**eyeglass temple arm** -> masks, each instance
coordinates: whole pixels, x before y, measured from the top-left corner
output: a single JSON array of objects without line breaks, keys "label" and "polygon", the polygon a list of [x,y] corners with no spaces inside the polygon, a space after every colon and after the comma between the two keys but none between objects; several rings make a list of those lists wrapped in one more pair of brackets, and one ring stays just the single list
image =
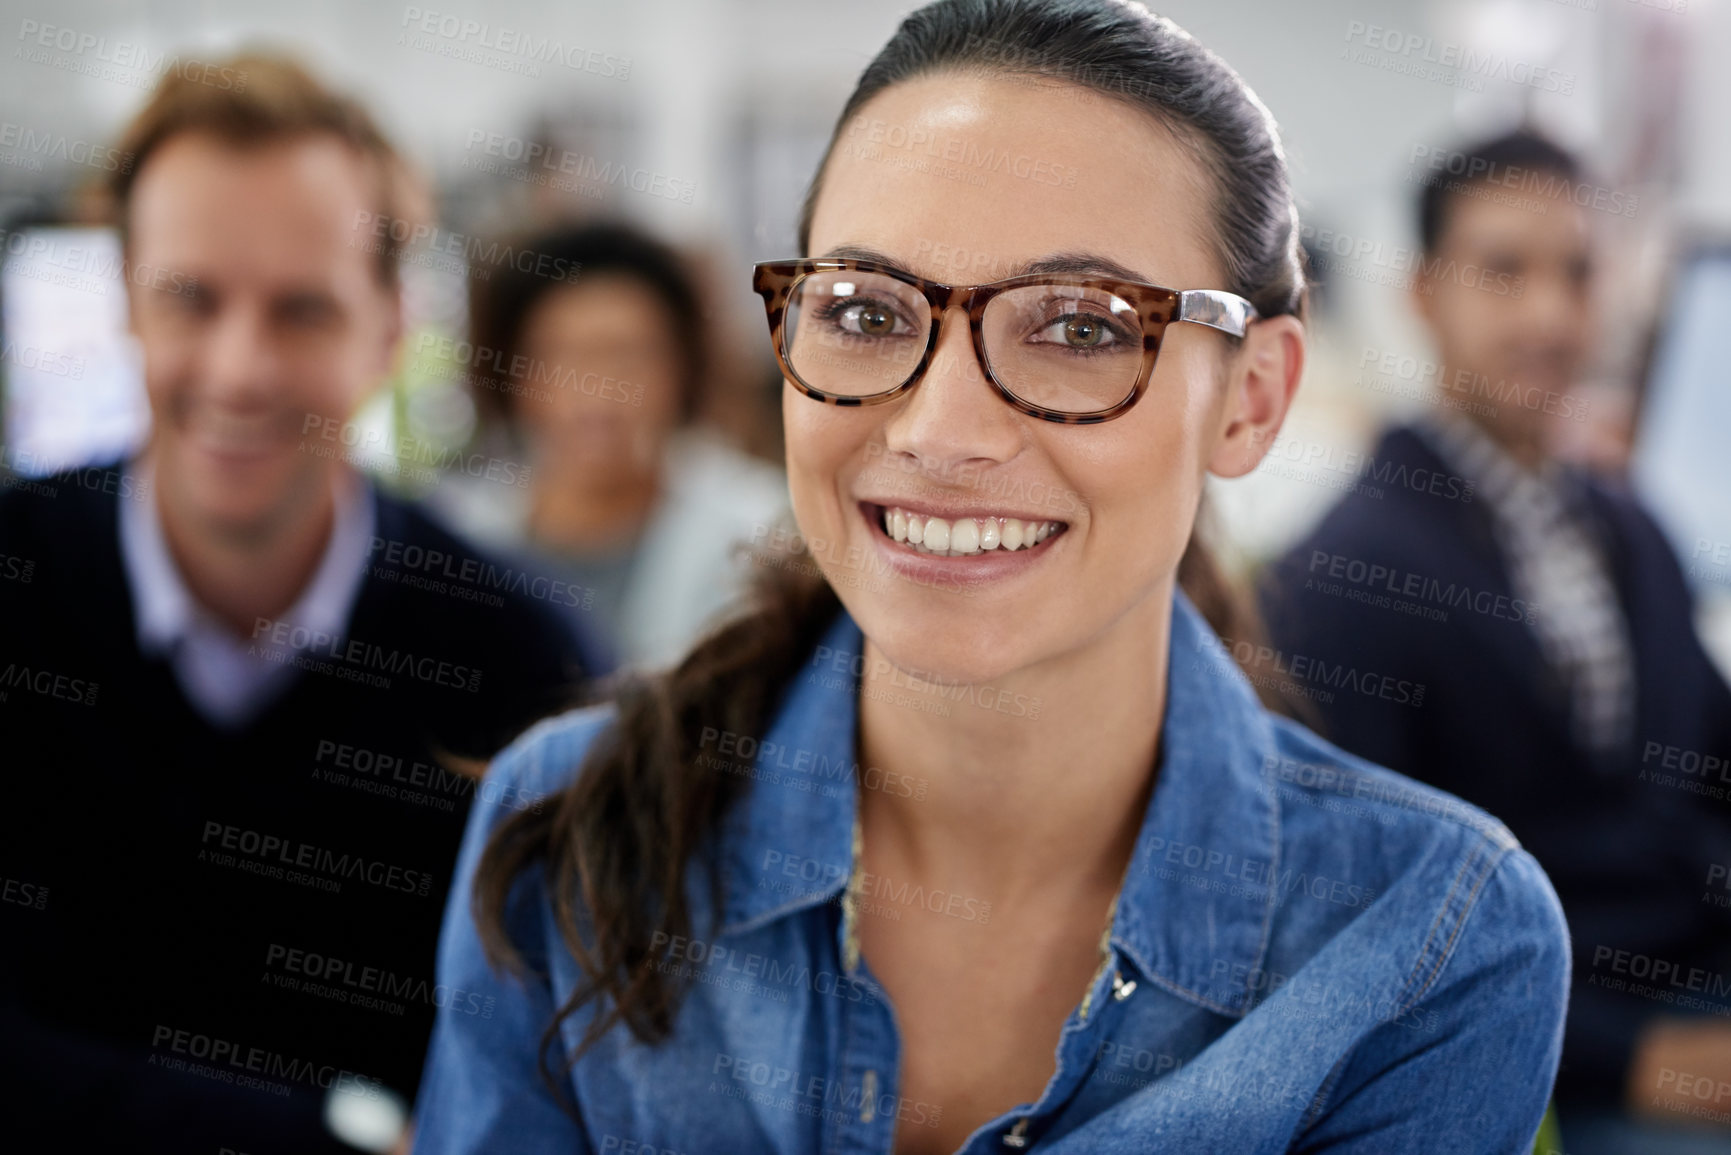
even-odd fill
[{"label": "eyeglass temple arm", "polygon": [[1182,291],[1175,320],[1192,322],[1212,327],[1236,337],[1245,337],[1249,324],[1258,318],[1257,309],[1246,299],[1226,291],[1202,289]]}]

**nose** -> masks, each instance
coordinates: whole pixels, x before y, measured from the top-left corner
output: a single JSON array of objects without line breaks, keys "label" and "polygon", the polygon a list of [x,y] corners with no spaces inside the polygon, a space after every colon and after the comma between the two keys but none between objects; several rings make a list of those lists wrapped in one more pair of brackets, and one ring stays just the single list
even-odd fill
[{"label": "nose", "polygon": [[1022,448],[1024,435],[1021,416],[1002,400],[988,380],[974,349],[966,311],[954,306],[944,312],[933,357],[924,376],[908,394],[892,404],[894,410],[883,430],[886,452],[916,460],[923,471],[943,476],[963,466],[983,467],[1008,461]]},{"label": "nose", "polygon": [[236,405],[261,403],[269,399],[269,384],[278,366],[279,355],[271,339],[266,320],[256,308],[235,306],[223,310],[206,332],[202,361],[202,384],[208,399]]}]

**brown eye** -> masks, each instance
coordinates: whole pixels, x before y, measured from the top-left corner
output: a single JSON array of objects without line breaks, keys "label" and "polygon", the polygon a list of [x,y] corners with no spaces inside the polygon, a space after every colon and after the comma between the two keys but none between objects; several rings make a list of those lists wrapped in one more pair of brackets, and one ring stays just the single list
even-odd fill
[{"label": "brown eye", "polygon": [[1104,327],[1091,318],[1078,316],[1071,318],[1064,323],[1063,337],[1067,345],[1078,348],[1090,348],[1098,345],[1105,337]]},{"label": "brown eye", "polygon": [[895,319],[893,315],[879,306],[863,306],[859,309],[857,322],[861,333],[872,336],[884,336],[894,331]]}]

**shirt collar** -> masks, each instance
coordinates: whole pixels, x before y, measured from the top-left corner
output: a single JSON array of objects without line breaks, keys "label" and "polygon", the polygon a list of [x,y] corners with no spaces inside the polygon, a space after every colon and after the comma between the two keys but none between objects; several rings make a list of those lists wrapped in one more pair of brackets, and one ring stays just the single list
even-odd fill
[{"label": "shirt collar", "polygon": [[[122,558],[133,603],[138,645],[143,653],[167,653],[194,633],[224,628],[199,604],[187,586],[167,544],[158,508],[152,466],[142,459],[127,466],[141,499],[119,501],[118,526]],[[339,487],[331,534],[318,568],[296,602],[280,619],[307,628],[306,638],[317,632],[333,637],[343,634],[366,574],[366,565],[377,519],[371,486],[356,475]]]},{"label": "shirt collar", "polygon": [[[1273,727],[1247,681],[1188,599],[1181,592],[1174,597],[1166,713],[1162,734],[1159,776],[1126,873],[1111,936],[1112,946],[1147,978],[1200,1005],[1233,1016],[1247,1012],[1269,939],[1277,892],[1280,820],[1270,767],[1277,764]],[[729,814],[722,831],[723,932],[745,931],[839,896],[850,873],[857,775],[873,773],[856,765],[857,671],[863,668],[862,633],[844,609],[790,683],[762,744],[746,750],[747,738],[713,735],[712,758],[754,778],[743,800]]]}]

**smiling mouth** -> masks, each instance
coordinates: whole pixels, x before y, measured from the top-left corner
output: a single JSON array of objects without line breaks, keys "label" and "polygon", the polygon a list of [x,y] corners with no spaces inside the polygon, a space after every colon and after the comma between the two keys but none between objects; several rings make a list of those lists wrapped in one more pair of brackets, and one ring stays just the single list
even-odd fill
[{"label": "smiling mouth", "polygon": [[1026,552],[1063,533],[1068,523],[1052,520],[1032,520],[993,515],[947,519],[913,512],[902,508],[869,504],[864,507],[868,516],[891,540],[916,552],[938,557],[966,557],[1008,552]]}]

